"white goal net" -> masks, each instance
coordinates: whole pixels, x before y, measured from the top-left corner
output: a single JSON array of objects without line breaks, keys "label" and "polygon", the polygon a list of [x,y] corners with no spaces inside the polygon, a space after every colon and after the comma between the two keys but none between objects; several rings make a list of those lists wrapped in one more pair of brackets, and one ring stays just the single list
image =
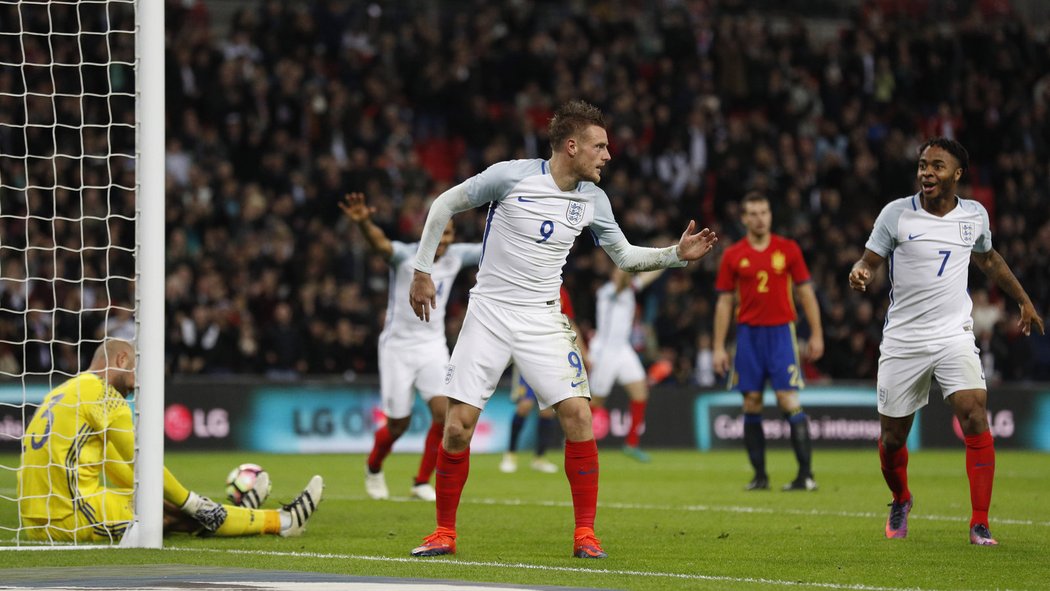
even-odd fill
[{"label": "white goal net", "polygon": [[[161,0],[0,0],[0,547],[81,543],[92,526],[91,510],[100,506],[82,486],[87,475],[98,471],[101,485],[107,484],[101,458],[83,451],[92,435],[88,426],[76,424],[72,435],[59,429],[54,405],[69,403],[52,399],[40,409],[45,428],[40,433],[26,434],[26,428],[48,392],[87,369],[96,348],[107,338],[121,338],[136,343],[141,376],[147,306],[142,306],[146,284],[140,245],[150,233],[143,225],[142,210],[146,195],[163,208],[163,193],[146,191],[141,119],[140,4],[163,9]],[[18,484],[23,451],[49,448],[68,451],[63,460],[54,458],[38,473],[48,475],[33,486]],[[135,410],[136,430],[143,431],[144,410],[163,403],[146,403],[138,390],[128,398]],[[142,464],[142,437],[137,438],[135,490],[142,494]],[[125,530],[118,529],[104,541],[118,543]],[[156,43],[163,44],[162,17]],[[58,503],[47,495],[72,497]],[[141,514],[136,513],[132,521],[140,529]],[[162,227],[153,239],[164,240]],[[127,490],[128,504],[138,505]],[[134,545],[160,545],[158,540]],[[26,517],[31,506],[36,519]],[[163,274],[162,259],[155,273]]]}]

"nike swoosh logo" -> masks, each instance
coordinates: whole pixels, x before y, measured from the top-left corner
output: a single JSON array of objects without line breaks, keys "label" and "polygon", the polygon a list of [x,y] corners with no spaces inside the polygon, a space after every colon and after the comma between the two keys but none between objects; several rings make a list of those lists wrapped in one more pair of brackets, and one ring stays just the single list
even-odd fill
[{"label": "nike swoosh logo", "polygon": [[913,240],[920,237],[925,235],[925,233],[920,233],[922,234],[909,234],[908,239],[909,240]]},{"label": "nike swoosh logo", "polygon": [[597,473],[599,469],[595,468],[588,471],[582,470],[578,470],[578,474],[582,476],[584,476]]},{"label": "nike swoosh logo", "polygon": [[521,202],[533,202],[536,200],[532,199],[528,199],[523,197],[518,197],[518,201]]},{"label": "nike swoosh logo", "polygon": [[975,467],[985,467],[994,466],[994,462],[992,463],[975,463]]},{"label": "nike swoosh logo", "polygon": [[575,388],[586,382],[586,380],[582,380],[578,382],[571,382],[570,384],[572,388]]}]

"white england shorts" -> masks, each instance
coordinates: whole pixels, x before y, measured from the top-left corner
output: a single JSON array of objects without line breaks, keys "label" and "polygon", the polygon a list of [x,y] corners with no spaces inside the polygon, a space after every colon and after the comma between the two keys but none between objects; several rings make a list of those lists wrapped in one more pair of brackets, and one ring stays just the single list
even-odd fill
[{"label": "white england shorts", "polygon": [[622,343],[598,349],[591,348],[591,361],[590,384],[592,395],[605,399],[610,393],[615,384],[624,385],[646,380],[645,370],[636,352],[629,344]]},{"label": "white england shorts", "polygon": [[444,377],[444,393],[449,397],[483,410],[509,363],[513,361],[535,393],[540,409],[545,409],[571,397],[591,397],[587,376],[575,335],[557,300],[544,307],[527,307],[513,308],[472,295],[459,336]]},{"label": "white england shorts", "polygon": [[986,383],[980,359],[980,353],[972,338],[961,338],[949,342],[904,349],[897,347],[883,347],[880,355],[877,380],[878,413],[890,417],[903,417],[910,416],[928,403],[932,378],[936,378],[944,398],[958,391],[972,389],[987,390]]},{"label": "white england shorts", "polygon": [[378,363],[380,375],[380,389],[383,413],[390,419],[399,419],[411,416],[414,399],[414,391],[418,390],[422,399],[428,403],[434,396],[442,394],[445,370],[450,356],[447,345],[444,341],[427,341],[419,343],[407,343],[402,340],[381,340],[378,349]]}]

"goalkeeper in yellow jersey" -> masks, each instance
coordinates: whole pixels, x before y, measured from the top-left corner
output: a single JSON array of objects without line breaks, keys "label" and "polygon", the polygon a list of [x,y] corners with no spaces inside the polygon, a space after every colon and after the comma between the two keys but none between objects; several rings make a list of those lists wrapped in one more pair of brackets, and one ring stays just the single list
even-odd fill
[{"label": "goalkeeper in yellow jersey", "polygon": [[[19,512],[22,526],[31,540],[73,541],[118,541],[133,519],[133,472],[134,438],[131,412],[125,398],[135,387],[135,350],[129,342],[111,338],[98,346],[89,369],[52,390],[38,407],[23,437],[21,465],[18,475]],[[273,534],[285,536],[301,535],[322,497],[323,479],[316,475],[294,501],[278,510],[263,510],[219,504],[186,489],[165,467],[164,472],[165,529],[208,532],[218,536]]]}]

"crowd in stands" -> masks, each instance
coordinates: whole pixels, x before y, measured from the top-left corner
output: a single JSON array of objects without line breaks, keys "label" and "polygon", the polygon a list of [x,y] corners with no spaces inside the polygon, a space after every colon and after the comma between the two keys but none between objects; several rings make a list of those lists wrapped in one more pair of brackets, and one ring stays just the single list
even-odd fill
[{"label": "crowd in stands", "polygon": [[[928,136],[953,136],[969,149],[972,163],[961,194],[981,201],[990,211],[994,242],[1044,315],[1050,312],[1050,52],[1047,23],[1027,22],[1004,1],[909,2],[865,1],[836,20],[814,19],[767,2],[762,13],[743,0],[553,2],[267,1],[246,4],[221,28],[202,0],[167,0],[167,363],[170,374],[261,373],[291,379],[317,374],[373,375],[387,292],[387,269],[336,207],[345,192],[361,190],[378,210],[373,219],[395,240],[418,240],[430,198],[499,160],[550,156],[545,124],[557,105],[574,97],[590,101],[606,111],[613,158],[601,181],[627,237],[635,244],[667,245],[676,241],[690,218],[718,231],[724,246],[743,236],[738,202],[747,190],[759,190],[771,197],[775,231],[799,241],[810,268],[825,322],[826,355],[805,370],[810,379],[873,380],[889,292],[885,276],[863,295],[849,290],[846,279],[884,203],[914,192],[917,148]],[[635,341],[658,381],[709,385],[716,256],[667,274],[641,296]],[[1050,337],[1024,338],[1016,327],[1018,308],[973,267],[975,329],[991,380],[1050,380]],[[584,336],[593,329],[594,293],[611,271],[608,256],[581,238],[563,273]],[[465,272],[455,286],[448,315],[450,342],[454,343],[473,276]],[[481,241],[486,210],[456,216],[460,241]]]},{"label": "crowd in stands", "polygon": [[0,35],[4,49],[0,64],[0,377],[49,376],[56,371],[70,376],[87,367],[100,335],[107,334],[124,338],[134,337],[135,219],[135,21],[131,3],[110,8],[102,3],[0,3]]}]

